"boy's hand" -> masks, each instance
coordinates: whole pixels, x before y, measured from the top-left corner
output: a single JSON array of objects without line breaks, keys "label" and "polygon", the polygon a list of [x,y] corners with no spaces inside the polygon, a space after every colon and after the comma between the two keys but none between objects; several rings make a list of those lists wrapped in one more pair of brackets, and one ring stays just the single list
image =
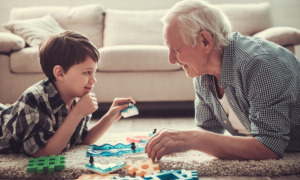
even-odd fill
[{"label": "boy's hand", "polygon": [[83,95],[80,100],[79,100],[74,108],[74,111],[76,111],[76,113],[83,117],[88,115],[94,112],[98,109],[98,104],[97,99],[94,93],[88,93],[84,95]]},{"label": "boy's hand", "polygon": [[125,109],[128,108],[128,104],[130,104],[127,102],[131,101],[133,104],[137,103],[130,97],[128,98],[115,98],[112,104],[112,105],[107,113],[108,117],[114,121],[112,122],[118,121],[122,116],[120,112]]}]

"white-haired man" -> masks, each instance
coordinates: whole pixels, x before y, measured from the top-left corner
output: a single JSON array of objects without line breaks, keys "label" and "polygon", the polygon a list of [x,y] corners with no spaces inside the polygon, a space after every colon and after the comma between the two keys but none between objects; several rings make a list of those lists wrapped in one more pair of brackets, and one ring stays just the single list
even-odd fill
[{"label": "white-haired man", "polygon": [[[222,11],[213,5],[201,0],[183,0],[170,9],[163,18],[165,44],[170,48],[169,61],[173,64],[180,64],[188,77],[193,78],[196,95],[195,104],[195,120],[199,130],[181,131],[163,129],[153,136],[146,145],[146,153],[153,159],[159,159],[163,156],[175,152],[180,152],[190,150],[197,150],[222,159],[271,159],[281,157],[286,150],[300,150],[300,62],[291,52],[276,44],[257,38],[243,36],[238,33],[232,33],[229,21]],[[226,129],[232,136],[222,135]]]}]

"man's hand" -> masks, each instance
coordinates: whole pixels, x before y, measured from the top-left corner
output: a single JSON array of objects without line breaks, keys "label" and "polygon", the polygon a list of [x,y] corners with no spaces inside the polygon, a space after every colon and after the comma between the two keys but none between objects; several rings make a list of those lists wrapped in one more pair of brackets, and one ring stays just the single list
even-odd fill
[{"label": "man's hand", "polygon": [[150,139],[146,145],[145,150],[145,152],[149,155],[147,156],[153,160],[154,161],[156,157],[158,161],[159,160],[165,155],[167,155],[176,152],[184,152],[188,150],[190,150],[189,144],[190,142],[189,133],[182,131],[173,130],[167,129],[163,129],[157,133]]},{"label": "man's hand", "polygon": [[74,108],[74,112],[80,116],[84,117],[94,112],[98,109],[98,104],[97,99],[94,93],[88,93],[81,97],[81,98],[77,103]]}]

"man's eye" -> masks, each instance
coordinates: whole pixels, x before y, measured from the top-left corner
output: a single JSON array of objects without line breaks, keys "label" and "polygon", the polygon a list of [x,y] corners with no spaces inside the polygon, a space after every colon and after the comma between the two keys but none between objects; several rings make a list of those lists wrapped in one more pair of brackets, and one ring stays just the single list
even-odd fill
[{"label": "man's eye", "polygon": [[180,53],[180,50],[178,49],[172,49],[175,51],[173,52]]}]

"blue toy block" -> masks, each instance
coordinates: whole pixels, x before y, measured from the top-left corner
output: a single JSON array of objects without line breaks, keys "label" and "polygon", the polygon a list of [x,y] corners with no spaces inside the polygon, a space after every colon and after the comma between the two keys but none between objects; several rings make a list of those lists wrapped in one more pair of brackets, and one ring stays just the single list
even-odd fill
[{"label": "blue toy block", "polygon": [[63,156],[58,156],[52,155],[49,157],[41,156],[38,158],[30,158],[28,164],[27,168],[27,172],[30,173],[37,172],[35,173],[41,174],[47,171],[51,173],[58,170],[62,170],[65,169],[65,157]]},{"label": "blue toy block", "polygon": [[[89,155],[96,156],[120,156],[126,154],[141,153],[145,151],[145,147],[143,147],[137,144],[133,143],[127,145],[120,143],[119,143],[115,145],[107,144],[105,144],[100,146],[94,145],[89,145],[88,149],[87,150],[87,156],[91,156]],[[134,151],[132,148],[134,145]]]},{"label": "blue toy block", "polygon": [[127,109],[121,110],[121,115],[125,118],[136,115],[140,114],[139,113],[138,109],[135,107],[131,101],[129,101],[129,107]]},{"label": "blue toy block", "polygon": [[164,170],[160,172],[162,173],[154,173],[151,175],[145,176],[144,179],[149,180],[172,180],[176,179],[189,180],[198,180],[198,172],[196,171],[178,170],[174,170],[170,171],[166,170]]},{"label": "blue toy block", "polygon": [[145,180],[141,177],[129,177],[131,176],[120,177],[114,176],[113,180],[114,179],[121,180]]},{"label": "blue toy block", "polygon": [[89,164],[91,163],[86,164],[86,168],[92,171],[103,175],[108,174],[112,172],[116,171],[124,167],[126,164],[122,162],[115,162],[117,163],[112,163],[105,165],[97,163]]}]

